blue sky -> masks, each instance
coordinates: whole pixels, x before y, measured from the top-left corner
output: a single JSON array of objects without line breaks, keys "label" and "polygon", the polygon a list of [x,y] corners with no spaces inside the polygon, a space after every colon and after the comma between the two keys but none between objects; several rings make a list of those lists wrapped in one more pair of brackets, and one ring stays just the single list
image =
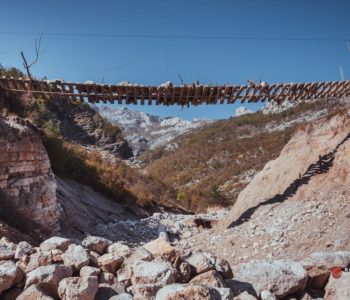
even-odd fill
[{"label": "blue sky", "polygon": [[[270,82],[284,82],[340,80],[339,66],[343,69],[346,80],[350,75],[350,52],[344,41],[314,41],[256,40],[173,38],[179,36],[285,38],[324,39],[350,39],[350,1],[344,0],[181,0],[174,1],[166,0],[101,0],[97,1],[79,0],[74,1],[20,0],[0,0],[0,64],[22,68],[19,52],[22,48],[28,57],[33,57],[35,33],[43,32],[42,48],[44,52],[40,58],[40,63],[33,67],[32,72],[37,77],[46,76],[51,79],[62,78],[68,81],[79,81],[92,80],[96,82],[116,83],[122,81],[149,84],[159,84],[168,80],[180,85],[178,73],[187,84],[198,80],[203,83],[244,83],[249,79]],[[162,116],[178,116],[186,119],[199,118],[229,118],[239,104],[191,107],[129,106],[131,108]],[[145,35],[162,36],[161,38],[103,36],[99,34]],[[85,36],[52,35],[52,33],[97,34]],[[260,105],[250,105],[250,109],[257,109]]]}]

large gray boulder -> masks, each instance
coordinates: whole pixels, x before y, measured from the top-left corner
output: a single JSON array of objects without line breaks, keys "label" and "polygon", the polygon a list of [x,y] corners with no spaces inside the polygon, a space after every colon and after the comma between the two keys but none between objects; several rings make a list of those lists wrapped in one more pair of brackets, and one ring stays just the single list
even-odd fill
[{"label": "large gray boulder", "polygon": [[56,264],[58,265],[43,266],[36,269],[28,273],[26,281],[25,288],[35,284],[39,284],[43,291],[50,296],[57,296],[57,289],[60,281],[65,278],[72,276],[72,269],[68,266],[62,265]]},{"label": "large gray boulder", "polygon": [[327,283],[330,273],[330,268],[338,266],[336,267],[346,268],[350,266],[350,252],[341,251],[343,252],[316,252],[312,254],[308,257],[300,261],[300,262],[306,270],[309,278],[308,283],[308,287],[315,289],[323,289]]},{"label": "large gray boulder", "polygon": [[78,271],[83,267],[88,265],[90,260],[90,257],[88,253],[83,247],[79,245],[71,244],[66,251],[62,256],[63,261],[65,265],[70,267],[73,269],[73,273]]},{"label": "large gray boulder", "polygon": [[65,238],[59,237],[51,237],[40,244],[40,247],[41,251],[50,251],[56,249],[63,251],[63,252],[66,251],[70,243],[70,240]]},{"label": "large gray boulder", "polygon": [[106,253],[105,252],[106,250],[112,243],[113,242],[105,238],[93,236],[88,236],[82,241],[82,245],[90,250],[94,251],[100,254]]},{"label": "large gray boulder", "polygon": [[10,288],[10,287],[21,279],[22,275],[21,271],[16,265],[13,261],[0,261],[0,294],[4,291]]},{"label": "large gray boulder", "polygon": [[89,277],[76,277],[66,278],[60,281],[58,288],[58,294],[61,300],[94,300],[96,294],[98,290],[98,280],[96,276],[91,276]]},{"label": "large gray boulder", "polygon": [[326,292],[324,300],[341,300],[350,299],[350,272],[343,272],[340,278],[335,278],[331,275],[329,281],[327,284],[325,290]]},{"label": "large gray boulder", "polygon": [[43,290],[37,285],[32,285],[23,291],[16,299],[17,300],[53,300],[55,299],[45,294]]},{"label": "large gray boulder", "polygon": [[241,264],[235,273],[234,280],[250,284],[254,289],[258,296],[264,290],[270,291],[279,298],[302,291],[305,289],[307,281],[307,274],[302,265],[299,263],[288,260],[254,260],[247,263]]},{"label": "large gray boulder", "polygon": [[175,283],[177,276],[177,272],[170,262],[161,259],[157,259],[150,262],[146,261],[141,261],[133,266],[133,275],[131,279],[133,285],[142,284],[159,284],[163,285]]}]

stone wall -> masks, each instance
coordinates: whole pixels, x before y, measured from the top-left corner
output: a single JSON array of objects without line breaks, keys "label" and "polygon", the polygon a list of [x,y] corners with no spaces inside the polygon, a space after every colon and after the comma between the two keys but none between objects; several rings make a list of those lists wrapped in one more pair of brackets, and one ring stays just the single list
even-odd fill
[{"label": "stone wall", "polygon": [[52,232],[58,230],[58,221],[61,209],[56,198],[56,185],[53,174],[50,167],[50,162],[46,151],[42,143],[40,136],[34,127],[27,122],[18,118],[12,118],[6,119],[0,116],[0,183],[1,201],[5,201],[5,196],[19,214],[47,228]]}]

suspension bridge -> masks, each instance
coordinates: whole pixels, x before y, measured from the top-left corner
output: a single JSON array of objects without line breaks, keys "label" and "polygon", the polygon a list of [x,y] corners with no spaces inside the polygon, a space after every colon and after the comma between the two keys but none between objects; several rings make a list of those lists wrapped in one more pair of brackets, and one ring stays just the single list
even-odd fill
[{"label": "suspension bridge", "polygon": [[255,102],[274,101],[279,103],[285,100],[293,101],[304,100],[340,98],[350,96],[350,81],[337,81],[321,82],[299,83],[278,83],[270,84],[263,82],[259,83],[255,83],[251,81],[246,85],[224,85],[216,86],[197,83],[193,84],[184,84],[179,86],[175,86],[170,82],[157,86],[149,86],[127,83],[127,82],[115,85],[109,84],[97,84],[92,82],[78,83],[67,82],[59,80],[31,80],[28,78],[21,78],[17,79],[5,76],[0,77],[0,92],[21,95],[30,93],[34,97],[46,96],[55,99],[63,98],[72,101],[96,103],[102,102],[107,103],[132,104],[179,105],[183,106],[188,105],[215,104],[232,104],[238,101],[242,103],[247,102]]}]

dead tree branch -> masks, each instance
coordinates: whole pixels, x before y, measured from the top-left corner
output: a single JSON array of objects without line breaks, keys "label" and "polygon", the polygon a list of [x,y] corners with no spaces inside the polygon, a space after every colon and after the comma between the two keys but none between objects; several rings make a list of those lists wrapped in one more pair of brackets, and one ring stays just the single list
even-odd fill
[{"label": "dead tree branch", "polygon": [[36,55],[34,61],[28,64],[28,63],[23,51],[21,51],[21,55],[23,60],[23,65],[26,70],[28,77],[32,80],[33,80],[31,75],[30,68],[39,61],[39,56],[44,52],[40,52],[41,47],[42,35],[42,33],[39,38],[39,40],[35,39],[35,51]]}]

